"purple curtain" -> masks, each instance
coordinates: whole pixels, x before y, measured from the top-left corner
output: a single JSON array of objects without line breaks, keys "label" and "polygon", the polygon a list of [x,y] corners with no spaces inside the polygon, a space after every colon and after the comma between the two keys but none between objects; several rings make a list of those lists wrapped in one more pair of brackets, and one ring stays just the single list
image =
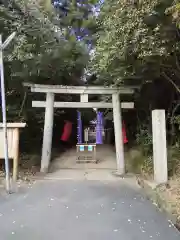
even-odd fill
[{"label": "purple curtain", "polygon": [[97,115],[96,130],[96,144],[102,144],[103,143],[102,134],[102,114],[104,113],[98,112],[97,111]]},{"label": "purple curtain", "polygon": [[101,128],[100,126],[101,130],[101,144],[103,144],[103,135],[104,125],[104,121],[103,112],[100,112],[100,118]]},{"label": "purple curtain", "polygon": [[81,112],[79,111],[77,111],[77,138],[78,144],[81,144],[82,142],[82,127]]}]

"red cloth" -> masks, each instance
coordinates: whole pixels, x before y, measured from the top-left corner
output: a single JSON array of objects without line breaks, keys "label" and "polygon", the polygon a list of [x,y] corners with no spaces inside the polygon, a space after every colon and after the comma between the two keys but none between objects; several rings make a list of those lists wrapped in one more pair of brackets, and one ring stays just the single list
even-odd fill
[{"label": "red cloth", "polygon": [[123,136],[123,141],[125,145],[128,141],[126,133],[125,123],[123,122],[122,130]]},{"label": "red cloth", "polygon": [[72,123],[68,121],[67,121],[64,126],[63,133],[61,137],[61,140],[66,142],[67,141],[68,141],[72,131]]}]

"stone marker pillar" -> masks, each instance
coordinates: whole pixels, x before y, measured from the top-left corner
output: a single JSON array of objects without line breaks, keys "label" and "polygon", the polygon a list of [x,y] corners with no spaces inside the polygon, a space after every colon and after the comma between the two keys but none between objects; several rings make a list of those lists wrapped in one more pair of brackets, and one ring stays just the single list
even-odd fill
[{"label": "stone marker pillar", "polygon": [[168,178],[167,159],[167,154],[166,135],[166,131],[165,114],[165,110],[153,110],[152,113],[152,122],[153,142],[153,153],[154,173],[154,179],[157,184],[162,184],[167,182]]}]

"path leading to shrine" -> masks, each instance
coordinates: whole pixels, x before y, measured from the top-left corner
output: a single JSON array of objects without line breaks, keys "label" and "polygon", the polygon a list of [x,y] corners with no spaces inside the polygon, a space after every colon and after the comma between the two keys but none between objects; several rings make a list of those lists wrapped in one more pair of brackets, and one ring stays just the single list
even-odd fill
[{"label": "path leading to shrine", "polygon": [[31,184],[20,187],[18,193],[7,196],[2,193],[0,197],[0,231],[2,240],[19,240],[23,239],[30,240],[54,240],[58,239],[75,240],[117,240],[121,239],[126,240],[147,240],[151,239],[156,240],[180,240],[180,233],[174,228],[163,213],[159,212],[151,202],[145,199],[139,188],[132,179],[118,179],[111,181],[104,180],[98,181],[87,180],[83,179],[65,180],[39,180]]},{"label": "path leading to shrine", "polygon": [[97,164],[95,163],[76,163],[77,154],[76,149],[75,147],[71,149],[69,149],[65,152],[56,156],[52,162],[50,167],[50,171],[52,172],[56,172],[61,169],[103,169],[116,170],[117,165],[116,162],[116,154],[115,149],[113,146],[109,145],[98,145],[97,148],[97,160],[98,160]]}]

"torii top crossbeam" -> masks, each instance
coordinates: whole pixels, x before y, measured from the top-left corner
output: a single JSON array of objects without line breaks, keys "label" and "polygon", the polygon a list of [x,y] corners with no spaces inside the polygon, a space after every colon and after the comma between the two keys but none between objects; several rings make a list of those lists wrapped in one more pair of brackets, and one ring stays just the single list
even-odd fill
[{"label": "torii top crossbeam", "polygon": [[47,93],[51,93],[70,94],[93,94],[104,95],[108,94],[110,95],[114,93],[125,94],[133,94],[134,92],[134,88],[136,87],[120,87],[116,88],[112,87],[94,86],[71,86],[53,85],[46,85],[36,84],[24,83],[23,85],[31,88],[31,92]]}]

